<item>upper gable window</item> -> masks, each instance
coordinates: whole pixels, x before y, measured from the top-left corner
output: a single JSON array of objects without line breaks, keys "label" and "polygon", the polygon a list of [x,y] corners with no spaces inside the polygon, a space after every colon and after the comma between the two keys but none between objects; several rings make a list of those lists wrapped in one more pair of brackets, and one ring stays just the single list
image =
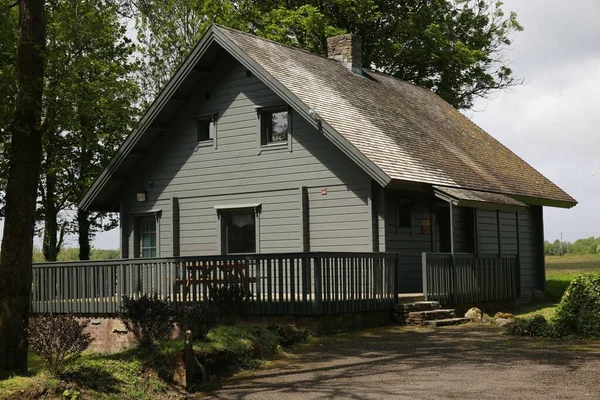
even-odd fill
[{"label": "upper gable window", "polygon": [[263,145],[286,143],[288,142],[288,138],[290,127],[289,120],[290,120],[288,107],[279,107],[277,108],[272,108],[259,110],[261,143]]},{"label": "upper gable window", "polygon": [[204,142],[212,142],[214,138],[214,132],[215,128],[214,117],[201,117],[195,118],[195,124],[197,136],[197,140],[199,143]]}]

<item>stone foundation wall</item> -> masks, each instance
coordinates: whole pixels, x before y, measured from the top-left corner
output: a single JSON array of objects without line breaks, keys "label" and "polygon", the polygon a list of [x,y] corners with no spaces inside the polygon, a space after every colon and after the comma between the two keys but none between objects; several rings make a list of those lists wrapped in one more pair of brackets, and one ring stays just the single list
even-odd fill
[{"label": "stone foundation wall", "polygon": [[[390,324],[392,320],[390,311],[370,312],[306,317],[302,316],[241,316],[230,322],[245,324],[267,325],[271,324],[280,325],[292,324],[299,327],[308,329],[311,333],[319,335],[321,334],[341,332]],[[122,322],[117,317],[77,317],[78,322],[87,322],[86,332],[90,333],[94,339],[89,349],[95,352],[104,353],[117,353],[136,343],[134,335],[126,330]],[[171,334],[171,338],[178,338],[182,333],[176,325]],[[30,317],[30,323],[34,322],[35,317]]]}]

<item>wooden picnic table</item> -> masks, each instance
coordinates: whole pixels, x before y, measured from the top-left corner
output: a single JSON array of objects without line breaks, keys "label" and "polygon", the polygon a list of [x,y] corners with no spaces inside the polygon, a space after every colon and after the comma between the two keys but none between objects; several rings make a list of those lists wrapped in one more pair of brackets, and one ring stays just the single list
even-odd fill
[{"label": "wooden picnic table", "polygon": [[230,284],[241,284],[246,285],[250,283],[256,283],[257,279],[253,277],[248,278],[248,263],[243,261],[216,261],[204,262],[200,261],[185,266],[187,273],[185,278],[178,279],[176,283],[183,286],[183,290],[184,298],[187,298],[190,291],[190,287],[195,284],[202,284],[207,285],[208,293],[217,288],[217,285]]}]

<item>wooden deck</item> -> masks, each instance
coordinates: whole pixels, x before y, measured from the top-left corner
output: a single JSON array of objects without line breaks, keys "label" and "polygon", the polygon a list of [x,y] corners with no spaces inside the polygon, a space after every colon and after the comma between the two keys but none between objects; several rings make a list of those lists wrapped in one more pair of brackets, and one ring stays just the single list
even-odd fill
[{"label": "wooden deck", "polygon": [[212,290],[227,284],[238,284],[248,288],[253,300],[250,313],[265,315],[319,315],[391,309],[397,300],[398,259],[396,253],[291,253],[287,254],[256,254],[229,256],[183,257],[172,258],[49,263],[34,264],[31,313],[41,313],[114,314],[120,309],[122,296],[155,295],[170,302],[176,307],[184,304],[209,300]]}]

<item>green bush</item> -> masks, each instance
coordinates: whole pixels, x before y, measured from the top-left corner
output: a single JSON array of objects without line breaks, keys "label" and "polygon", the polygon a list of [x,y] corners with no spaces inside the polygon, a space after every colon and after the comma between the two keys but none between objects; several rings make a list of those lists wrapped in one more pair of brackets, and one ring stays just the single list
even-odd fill
[{"label": "green bush", "polygon": [[158,296],[150,297],[144,295],[138,299],[130,298],[127,296],[123,296],[121,309],[119,313],[119,317],[122,321],[127,329],[133,333],[135,337],[142,346],[148,347],[158,340],[163,338],[171,331],[172,327],[171,319],[173,315],[172,311],[168,302],[164,300],[159,299]]},{"label": "green bush", "polygon": [[242,284],[229,283],[211,291],[211,300],[218,309],[222,315],[239,315],[247,312],[251,305],[253,300],[252,297],[252,293]]},{"label": "green bush", "polygon": [[81,353],[86,350],[92,341],[91,334],[83,332],[87,324],[78,322],[72,314],[62,315],[43,314],[34,320],[28,329],[29,343],[33,351],[41,357],[52,374],[59,375],[63,373],[67,365],[74,360],[80,357]]},{"label": "green bush", "polygon": [[556,312],[553,322],[556,331],[559,336],[575,336],[590,339],[600,339],[600,275],[591,275],[587,274],[576,277],[570,284],[562,297]]},{"label": "green bush", "polygon": [[220,312],[214,303],[208,302],[204,302],[186,306],[179,309],[176,317],[176,321],[182,330],[184,331],[191,330],[194,340],[204,340],[209,331],[219,323]]},{"label": "green bush", "polygon": [[515,336],[544,337],[554,336],[553,329],[544,316],[540,315],[535,315],[530,318],[516,318],[513,324],[506,326],[505,330],[507,334]]}]

